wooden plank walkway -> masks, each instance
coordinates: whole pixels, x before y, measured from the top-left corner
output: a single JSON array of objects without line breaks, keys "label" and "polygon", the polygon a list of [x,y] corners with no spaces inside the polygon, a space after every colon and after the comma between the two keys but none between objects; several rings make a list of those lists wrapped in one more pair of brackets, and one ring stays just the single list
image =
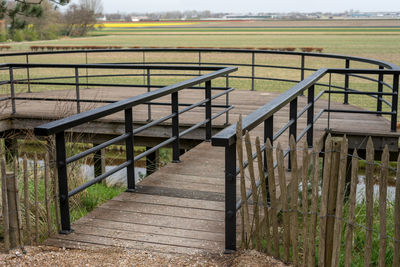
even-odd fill
[{"label": "wooden plank walkway", "polygon": [[[210,143],[204,142],[182,155],[180,163],[171,163],[139,182],[136,193],[124,193],[97,208],[86,216],[71,224],[74,231],[71,235],[55,235],[47,240],[45,244],[63,247],[75,248],[82,247],[119,247],[131,249],[143,249],[171,253],[180,253],[187,254],[209,252],[221,252],[224,248],[224,148],[212,147]],[[331,115],[330,126],[338,130],[357,129],[362,132],[366,132],[378,129],[386,132],[391,128],[386,118],[369,115],[335,113]],[[277,96],[277,93],[241,91],[237,90],[230,94],[230,102],[236,107],[230,114],[230,122],[236,122],[240,113],[245,116]],[[24,118],[40,117],[50,119],[62,116],[62,108],[58,113],[56,103],[35,101],[18,104],[16,117],[23,123]],[[134,95],[131,90],[88,89],[82,91],[82,98],[111,99],[119,100]],[[204,119],[204,110],[197,109],[182,117],[181,122],[191,125]],[[205,97],[198,91],[191,90],[180,94],[180,101],[187,103],[195,103]],[[274,116],[275,131],[288,121],[288,106]],[[323,115],[316,125],[314,130],[316,139],[327,126],[327,115]],[[153,106],[154,118],[165,116],[170,112],[170,107]],[[144,121],[147,107],[135,108],[135,119]],[[331,103],[331,108],[359,109],[356,107],[335,103]],[[327,107],[327,101],[321,100],[316,103],[315,112]],[[251,132],[252,137],[262,136],[262,127],[258,127]],[[111,122],[122,121],[121,113],[106,119]],[[56,91],[50,93],[60,97],[67,97],[67,91]],[[306,97],[299,97],[299,110],[305,105]],[[287,145],[288,135],[284,134],[280,139],[285,148]],[[225,123],[224,118],[220,118],[212,123],[221,126]],[[305,118],[301,118],[298,123],[300,131],[305,125]],[[1,114],[6,115],[10,111],[7,106]],[[220,99],[213,103],[223,104],[225,100]],[[75,112],[72,105],[72,110],[66,109],[70,114]],[[44,93],[36,93],[29,96],[37,96]]]}]

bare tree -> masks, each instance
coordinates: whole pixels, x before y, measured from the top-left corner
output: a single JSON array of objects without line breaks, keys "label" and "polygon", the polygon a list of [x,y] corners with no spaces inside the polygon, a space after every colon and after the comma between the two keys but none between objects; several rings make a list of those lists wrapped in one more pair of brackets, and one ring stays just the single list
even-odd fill
[{"label": "bare tree", "polygon": [[97,22],[97,18],[101,13],[102,8],[102,4],[101,0],[80,0],[78,5],[74,4],[69,7],[64,16],[65,24],[66,25],[65,30],[65,34],[69,36],[82,36],[86,35],[88,31],[95,29],[95,25]]}]

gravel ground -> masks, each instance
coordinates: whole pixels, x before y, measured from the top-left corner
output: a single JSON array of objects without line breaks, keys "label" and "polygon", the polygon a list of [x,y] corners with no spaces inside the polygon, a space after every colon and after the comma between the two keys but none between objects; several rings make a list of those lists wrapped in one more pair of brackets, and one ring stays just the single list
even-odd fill
[{"label": "gravel ground", "polygon": [[63,249],[45,246],[37,247],[25,247],[26,253],[23,253],[19,250],[15,250],[7,254],[0,254],[0,265],[3,266],[265,266],[267,267],[272,266],[276,267],[287,266],[279,261],[253,250],[238,252],[232,255],[228,255],[210,254],[185,256],[179,255],[170,255],[145,251],[116,249],[78,250]]}]

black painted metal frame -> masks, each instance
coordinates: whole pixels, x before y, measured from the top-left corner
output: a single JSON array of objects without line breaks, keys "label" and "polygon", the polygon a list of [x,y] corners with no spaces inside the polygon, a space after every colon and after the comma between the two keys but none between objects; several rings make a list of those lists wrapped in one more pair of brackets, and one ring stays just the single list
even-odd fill
[{"label": "black painted metal frame", "polygon": [[[102,107],[84,112],[39,126],[34,129],[34,133],[39,136],[43,136],[56,135],[56,157],[58,172],[60,199],[61,224],[62,228],[61,233],[67,234],[72,231],[70,223],[69,204],[69,198],[82,191],[94,184],[108,177],[114,173],[125,168],[127,169],[127,177],[128,191],[135,191],[134,162],[147,156],[160,148],[172,144],[173,158],[174,162],[179,162],[179,139],[190,132],[204,125],[205,125],[205,140],[211,139],[211,121],[216,118],[224,114],[233,108],[232,106],[224,107],[223,111],[212,116],[212,100],[227,94],[234,89],[230,88],[213,96],[211,94],[212,89],[211,82],[214,79],[225,76],[237,70],[235,67],[216,68],[203,67],[155,66],[105,65],[92,65],[89,67],[98,68],[142,68],[146,70],[153,69],[168,69],[213,71],[206,74],[130,98],[120,101],[112,103]],[[66,158],[66,148],[65,131],[82,124],[90,122],[124,110],[125,124],[125,133],[119,136],[73,156]],[[80,186],[68,192],[68,180],[67,165],[91,154],[97,152],[106,147],[125,140],[126,150],[126,161],[113,169],[100,175]],[[171,114],[157,120],[152,121],[136,129],[133,129],[133,108],[139,105],[144,104],[167,95],[171,95]],[[134,135],[170,119],[172,120],[172,132],[171,137],[154,147],[134,157]],[[186,106],[184,109],[179,110],[179,101],[178,97],[180,91],[200,84],[205,82],[205,98],[200,102]],[[198,123],[182,132],[179,131],[179,115],[197,107],[205,107],[205,120]],[[46,67],[57,67],[64,68],[68,67],[77,68],[77,66],[63,65],[46,65]],[[10,70],[17,65],[10,64]],[[40,64],[33,67],[40,67]]]}]

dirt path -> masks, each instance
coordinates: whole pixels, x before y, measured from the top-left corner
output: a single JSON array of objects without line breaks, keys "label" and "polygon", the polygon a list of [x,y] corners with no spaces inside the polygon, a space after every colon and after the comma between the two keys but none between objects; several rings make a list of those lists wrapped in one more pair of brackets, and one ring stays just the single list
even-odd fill
[{"label": "dirt path", "polygon": [[190,256],[158,254],[146,251],[128,250],[121,249],[75,250],[63,249],[43,246],[37,247],[26,247],[26,254],[18,250],[13,251],[8,254],[0,254],[0,266],[269,266],[280,267],[285,265],[261,253],[254,251],[244,251],[231,255],[196,255]]}]

